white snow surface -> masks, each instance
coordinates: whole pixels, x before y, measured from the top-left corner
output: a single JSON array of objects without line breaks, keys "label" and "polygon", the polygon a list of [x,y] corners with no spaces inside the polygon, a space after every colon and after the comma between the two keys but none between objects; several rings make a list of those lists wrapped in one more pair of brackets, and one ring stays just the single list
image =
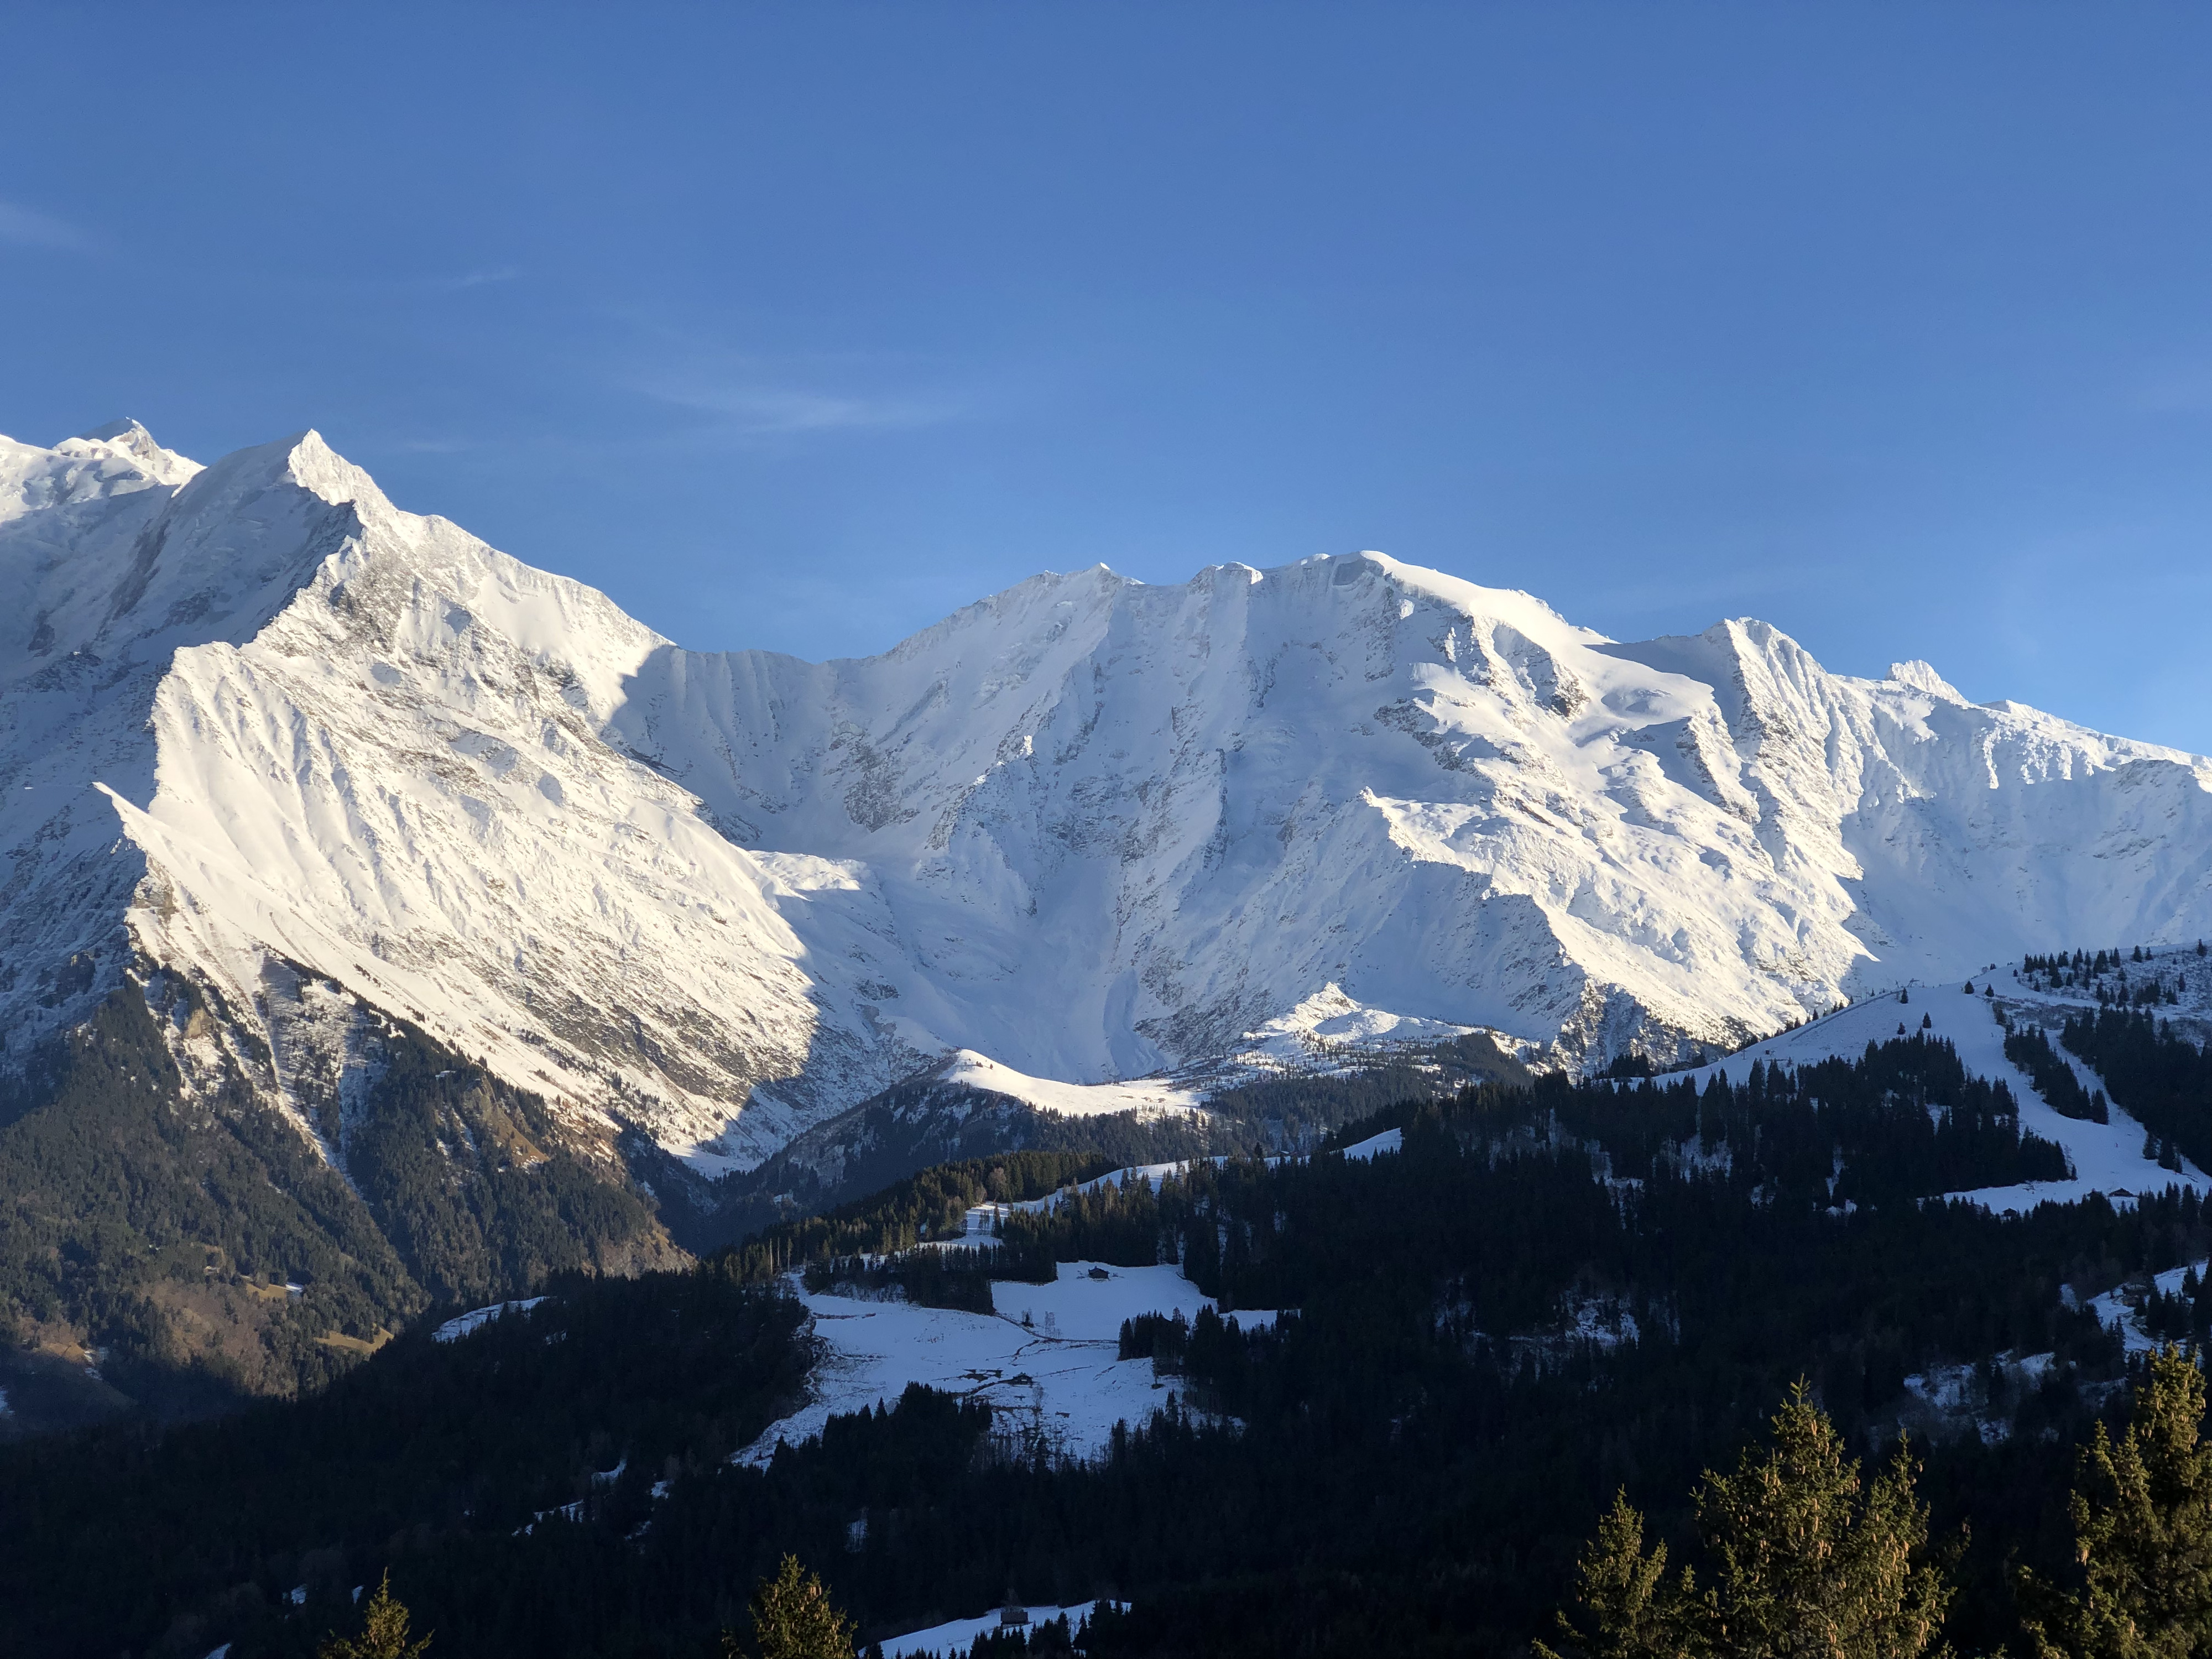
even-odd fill
[{"label": "white snow surface", "polygon": [[[1460,1037],[1480,1028],[1449,1021],[1399,1013],[1359,1003],[1332,980],[1285,1012],[1241,1035],[1221,1065],[1210,1069],[1213,1075],[1294,1072],[1325,1072],[1364,1059],[1377,1059],[1395,1049],[1414,1048]],[[1492,1031],[1504,1050],[1513,1054],[1541,1046]]]},{"label": "white snow surface", "polygon": [[[819,1434],[830,1417],[895,1404],[909,1382],[991,1404],[994,1413],[994,1433],[1026,1443],[1039,1436],[1058,1455],[1091,1456],[1105,1446],[1117,1420],[1136,1426],[1149,1419],[1166,1396],[1155,1384],[1151,1360],[1116,1358],[1121,1322],[1147,1312],[1194,1316],[1214,1304],[1171,1266],[1132,1267],[1060,1262],[1054,1285],[996,1282],[993,1316],[827,1294],[802,1296],[818,1348],[807,1405],[772,1425],[736,1461],[765,1465],[779,1441],[802,1442]],[[1238,1310],[1228,1316],[1247,1330],[1273,1325],[1273,1311]]]},{"label": "white snow surface", "polygon": [[1370,1161],[1378,1154],[1401,1152],[1403,1147],[1403,1129],[1393,1128],[1381,1133],[1344,1149],[1341,1155],[1347,1160]]},{"label": "white snow surface", "polygon": [[[2155,1352],[2162,1344],[2145,1329],[2139,1298],[2135,1285],[2123,1285],[2091,1299],[2089,1305],[2102,1323],[2120,1334],[2126,1352],[2131,1355]],[[2201,1280],[2212,1268],[2212,1261],[2197,1261],[2160,1272],[2151,1281],[2157,1291],[2168,1297],[2180,1294],[2185,1274],[2193,1268]]]},{"label": "white snow surface", "polygon": [[548,1299],[543,1296],[525,1299],[507,1301],[469,1311],[448,1320],[435,1328],[432,1334],[433,1340],[441,1342],[452,1342],[468,1335],[489,1322],[511,1310],[526,1312]]},{"label": "white snow surface", "polygon": [[2212,762],[2094,732],[2016,704],[1970,705],[1923,663],[1872,681],[1833,675],[1769,624],[1732,620],[1692,636],[1621,644],[1566,622],[1539,600],[1363,553],[1148,586],[1103,568],[1032,577],[873,657],[815,665],[770,653],[684,651],[581,585],[528,568],[441,519],[404,513],[312,432],[198,467],[124,422],[48,448],[0,439],[0,735],[1,1024],[14,1053],[80,1018],[129,971],[181,974],[219,1004],[210,1031],[312,1137],[305,1089],[358,1089],[386,1016],[403,1016],[592,1128],[634,1122],[704,1170],[750,1167],[822,1119],[948,1057],[1054,1111],[1181,1108],[1208,1066],[1283,1064],[1486,1029],[1521,1054],[1570,1066],[1736,1042],[1868,987],[1957,977],[1981,961],[2068,939],[2179,940],[2212,932]]},{"label": "white snow surface", "polygon": [[[1754,1045],[1727,1059],[1686,1073],[1701,1088],[1717,1072],[1740,1085],[1753,1062],[1795,1066],[1835,1055],[1855,1060],[1873,1044],[1920,1031],[1923,1017],[1929,1020],[1929,1035],[1950,1040],[1968,1072],[2007,1085],[2019,1106],[2021,1127],[2060,1145],[2075,1169],[2075,1180],[1978,1189],[1960,1194],[1999,1212],[2024,1212],[2041,1202],[2071,1202],[2095,1191],[2124,1206],[2139,1194],[2177,1185],[2212,1192],[2212,1179],[2187,1162],[2178,1175],[2142,1157],[2145,1132],[2142,1124],[2117,1106],[2108,1107],[2110,1122],[2101,1125],[2062,1116],[2042,1100],[2027,1075],[2006,1058],[1991,997],[1964,994],[1965,976],[1948,984],[1915,983],[1898,989],[1911,1000],[1903,1005],[1893,991]],[[2017,986],[2004,981],[2006,1002],[2016,1011],[2033,1008],[2043,1000],[2025,996]],[[2103,1088],[2095,1073],[2075,1060],[2073,1064],[2087,1088]],[[1978,970],[1972,978],[1978,989],[1987,981]]]},{"label": "white snow surface", "polygon": [[946,1081],[1014,1097],[1038,1108],[1071,1117],[1135,1111],[1145,1117],[1200,1110],[1202,1098],[1197,1091],[1158,1079],[1083,1085],[1030,1077],[972,1050],[959,1049],[941,1074]]},{"label": "white snow surface", "polygon": [[[973,1619],[956,1620],[884,1641],[880,1647],[884,1659],[908,1659],[908,1656],[931,1656],[933,1659],[965,1659],[976,1638],[1001,1627],[1001,1609],[994,1609],[988,1613]],[[1091,1616],[1098,1604],[1094,1601],[1066,1606],[1026,1607],[1031,1627],[1066,1616],[1072,1632]]]}]

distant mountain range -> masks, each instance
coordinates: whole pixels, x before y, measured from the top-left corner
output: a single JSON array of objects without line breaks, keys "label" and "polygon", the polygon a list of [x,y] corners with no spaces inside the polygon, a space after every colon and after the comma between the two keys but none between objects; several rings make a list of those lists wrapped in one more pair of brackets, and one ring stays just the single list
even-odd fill
[{"label": "distant mountain range", "polygon": [[507,558],[444,520],[404,514],[312,432],[198,467],[124,422],[49,449],[0,441],[0,785],[10,877],[0,898],[0,1027],[18,1054],[134,975],[182,974],[220,996],[222,1042],[256,1061],[275,1104],[345,1082],[362,1024],[386,1010],[578,1115],[638,1126],[702,1170],[750,1167],[830,1115],[969,1049],[981,1076],[1062,1110],[1189,1102],[1170,1085],[1090,1095],[1048,1086],[1265,1068],[1312,1053],[1494,1030],[1517,1053],[1577,1067],[1735,1044],[1869,988],[1956,972],[2057,940],[2191,939],[2212,927],[2212,761],[2096,733],[2016,704],[1971,705],[1923,663],[1872,682],[1831,674],[1774,627],[1734,620],[1696,635],[1625,644],[1571,625],[1540,601],[1367,555],[1208,569],[1182,586],[1150,586],[1098,568],[1025,580],[873,657],[815,665],[769,653],[695,653],[661,639],[594,591]]},{"label": "distant mountain range", "polygon": [[[48,448],[0,439],[0,1058],[21,1076],[119,990],[160,1012],[182,1100],[221,1088],[284,1119],[317,1163],[356,1185],[349,1150],[401,1027],[505,1090],[538,1096],[579,1158],[690,1181],[761,1170],[794,1144],[817,1173],[951,1155],[974,1103],[1139,1126],[1188,1123],[1224,1089],[1480,1046],[1477,1065],[1683,1064],[1871,990],[2081,939],[2154,943],[2212,934],[2212,760],[2097,733],[2015,703],[1971,704],[1923,662],[1874,681],[1834,675],[1764,622],[1626,644],[1571,624],[1540,600],[1362,553],[1148,586],[1102,568],[1030,578],[872,657],[815,665],[772,653],[685,651],[588,588],[504,556],[447,520],[404,513],[312,432],[198,466],[125,422]],[[863,1127],[875,1152],[823,1144],[836,1120]],[[935,1127],[892,1132],[927,1097]]]}]

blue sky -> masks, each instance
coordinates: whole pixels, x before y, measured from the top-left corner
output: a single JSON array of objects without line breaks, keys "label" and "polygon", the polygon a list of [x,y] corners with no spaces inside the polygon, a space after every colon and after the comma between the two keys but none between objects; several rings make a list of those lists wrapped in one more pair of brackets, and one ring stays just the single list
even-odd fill
[{"label": "blue sky", "polygon": [[1031,571],[1105,562],[1148,580],[1365,548],[1541,595],[1576,621],[1631,638],[1760,615],[1848,673],[1925,656],[1972,697],[2013,696],[2129,736],[2212,747],[2212,7],[1414,5],[428,7],[15,8],[0,57],[1,432],[46,441],[125,413],[200,459],[313,424],[410,508],[444,513],[524,559],[585,579],[684,644],[862,654]]}]

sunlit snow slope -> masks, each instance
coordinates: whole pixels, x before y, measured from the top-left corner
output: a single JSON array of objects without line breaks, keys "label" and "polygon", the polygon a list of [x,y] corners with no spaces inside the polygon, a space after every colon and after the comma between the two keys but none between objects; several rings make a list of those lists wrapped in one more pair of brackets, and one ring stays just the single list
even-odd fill
[{"label": "sunlit snow slope", "polygon": [[2178,939],[2212,930],[2212,762],[2091,732],[2017,705],[1971,706],[1920,663],[1878,683],[1834,677],[1765,623],[1727,622],[1696,636],[1623,646],[1569,624],[1537,600],[1363,555],[1147,587],[1103,569],[1032,578],[873,658],[815,665],[770,653],[684,652],[580,585],[526,568],[441,520],[404,514],[312,433],[195,468],[127,423],[48,449],[0,441],[0,1026],[13,1054],[82,1017],[131,966],[185,972],[222,999],[226,1040],[281,1101],[344,1077],[369,1007],[388,1008],[581,1116],[640,1125],[706,1170],[753,1164],[809,1125],[963,1048],[969,1070],[1036,1093],[1204,1067],[1232,1054],[1491,1028],[1573,1065],[1748,1036],[1863,988],[1951,975],[2054,939]]}]

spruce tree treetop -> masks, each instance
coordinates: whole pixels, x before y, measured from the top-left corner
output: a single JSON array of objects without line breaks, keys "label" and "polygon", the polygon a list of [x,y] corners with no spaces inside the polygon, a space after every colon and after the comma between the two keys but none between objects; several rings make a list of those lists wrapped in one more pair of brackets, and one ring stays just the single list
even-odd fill
[{"label": "spruce tree treetop", "polygon": [[[1687,1568],[1668,1584],[1663,1542],[1644,1553],[1642,1516],[1620,1495],[1579,1563],[1578,1588],[1593,1630],[1587,1635],[1561,1615],[1559,1624],[1583,1659],[1910,1659],[1947,1651],[1937,1640],[1952,1595],[1948,1553],[1928,1551],[1928,1509],[1913,1494],[1914,1464],[1904,1446],[1869,1489],[1829,1419],[1800,1382],[1773,1418],[1771,1446],[1745,1450],[1734,1474],[1707,1474],[1695,1498],[1698,1533],[1716,1572],[1702,1592]],[[1539,1642],[1542,1659],[1559,1656]]]},{"label": "spruce tree treetop", "polygon": [[2023,1625],[2039,1659],[2192,1659],[2212,1654],[2212,1449],[2200,1438],[2206,1398],[2205,1378],[2195,1359],[2170,1345],[2150,1357],[2146,1377],[2135,1393],[2132,1420],[2116,1444],[2100,1421],[2082,1454],[2070,1507],[2085,1582],[2079,1592],[2063,1596],[2023,1571],[2022,1598],[2043,1613]]},{"label": "spruce tree treetop", "polygon": [[428,1634],[410,1644],[409,1638],[410,1611],[391,1593],[389,1569],[365,1608],[362,1632],[358,1638],[329,1638],[318,1648],[318,1659],[416,1659],[428,1649],[432,1638]]},{"label": "spruce tree treetop", "polygon": [[[757,1659],[854,1659],[855,1649],[852,1620],[835,1607],[817,1576],[803,1568],[795,1557],[787,1553],[775,1578],[763,1581],[750,1600]],[[725,1632],[721,1649],[726,1659],[743,1659],[745,1651],[732,1632]]]},{"label": "spruce tree treetop", "polygon": [[1713,1651],[1748,1656],[1830,1654],[1842,1659],[1904,1659],[1934,1648],[1952,1592],[1943,1563],[1927,1559],[1928,1510],[1913,1494],[1914,1465],[1905,1444],[1863,1494],[1858,1461],[1845,1459],[1841,1438],[1801,1381],[1772,1420],[1773,1445],[1765,1452],[1746,1449],[1733,1475],[1708,1474],[1696,1499],[1699,1531],[1717,1565],[1716,1582],[1704,1595],[1699,1607]]},{"label": "spruce tree treetop", "polygon": [[[1647,1556],[1643,1550],[1644,1516],[1629,1504],[1625,1491],[1617,1492],[1611,1510],[1601,1519],[1597,1534],[1577,1564],[1577,1593],[1592,1628],[1587,1635],[1560,1613],[1557,1622],[1573,1650],[1589,1659],[1659,1659],[1694,1651],[1686,1614],[1694,1600],[1694,1574],[1686,1567],[1673,1586],[1666,1583],[1667,1545],[1661,1540]],[[1540,1659],[1562,1659],[1555,1650],[1540,1640],[1532,1644]]]}]

